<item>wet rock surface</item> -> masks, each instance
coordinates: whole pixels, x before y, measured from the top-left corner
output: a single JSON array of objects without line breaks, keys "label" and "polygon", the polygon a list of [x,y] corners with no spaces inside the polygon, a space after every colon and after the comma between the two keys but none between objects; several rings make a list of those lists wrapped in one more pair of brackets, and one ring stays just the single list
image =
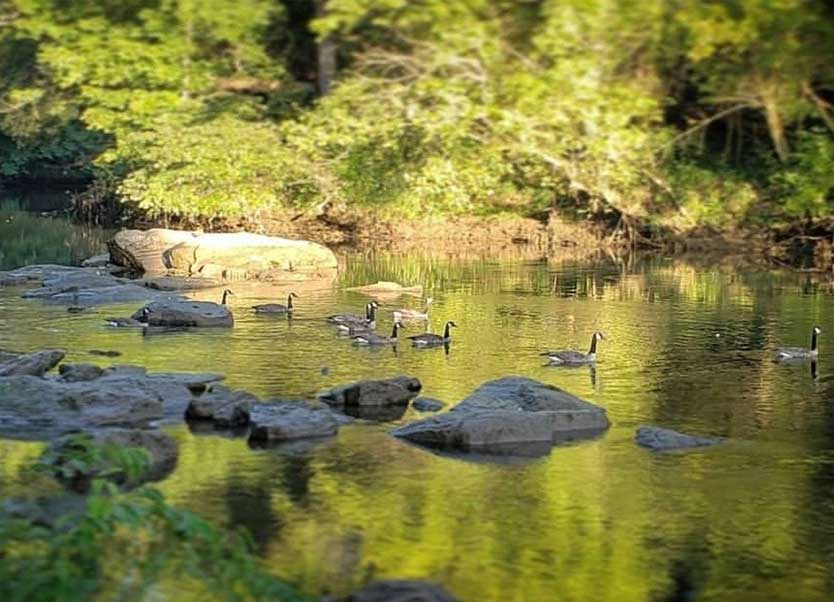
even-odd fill
[{"label": "wet rock surface", "polygon": [[725,441],[721,438],[716,438],[695,436],[682,433],[669,429],[653,426],[641,426],[636,430],[635,437],[636,444],[654,451],[670,451],[712,446]]},{"label": "wet rock surface", "polygon": [[385,580],[375,582],[338,600],[338,602],[456,602],[456,598],[446,591],[442,586],[430,582],[411,580]]},{"label": "wet rock surface", "polygon": [[413,401],[411,405],[413,409],[422,412],[435,412],[439,411],[445,407],[444,403],[435,399],[424,397],[419,397]]},{"label": "wet rock surface", "polygon": [[392,431],[394,436],[419,444],[442,449],[474,450],[480,453],[495,453],[499,455],[527,455],[525,446],[531,446],[541,453],[542,443],[551,444],[594,436],[606,430],[610,424],[604,409],[576,397],[560,389],[535,380],[521,377],[507,377],[485,383],[450,411],[409,424]]},{"label": "wet rock surface", "polygon": [[250,413],[251,427],[249,437],[251,441],[276,442],[307,438],[314,438],[331,436],[336,434],[340,425],[345,423],[345,418],[339,416],[324,404],[309,403],[302,401],[276,401],[257,404],[253,406]]},{"label": "wet rock surface", "polygon": [[250,420],[250,413],[253,405],[259,403],[258,397],[245,391],[235,390],[219,385],[213,385],[211,390],[201,394],[190,401],[185,413],[185,419],[190,420],[197,420],[210,421],[218,428],[230,428],[248,425]]},{"label": "wet rock surface", "polygon": [[379,380],[364,380],[334,388],[319,394],[318,399],[323,402],[335,406],[351,407],[360,406],[407,406],[411,399],[417,396],[422,387],[420,381],[414,377],[404,376],[397,376],[392,378]]},{"label": "wet rock surface", "polygon": [[84,363],[72,363],[68,364],[62,364],[59,368],[59,373],[62,381],[67,382],[79,382],[95,380],[104,374],[104,369],[96,365]]},{"label": "wet rock surface", "polygon": [[211,302],[203,301],[175,300],[164,300],[150,303],[135,313],[131,318],[154,327],[169,327],[173,328],[190,327],[233,327],[234,319],[231,312],[226,306]]},{"label": "wet rock surface", "polygon": [[29,353],[19,354],[7,352],[0,354],[0,377],[19,376],[27,375],[34,376],[42,376],[57,365],[65,357],[65,352],[61,350],[45,350]]},{"label": "wet rock surface", "polygon": [[[58,439],[52,443],[43,458],[44,463],[52,467],[58,480],[73,491],[84,493],[88,491],[93,479],[100,477],[108,478],[119,484],[127,484],[135,486],[145,482],[160,480],[166,476],[175,468],[178,457],[178,449],[175,440],[162,431],[154,430],[114,428],[110,429],[78,433]],[[80,449],[77,441],[79,436],[83,436],[98,446],[111,446],[141,448],[147,452],[150,460],[147,471],[142,474],[138,480],[128,483],[126,475],[118,473],[108,476],[115,467],[113,461],[107,458],[106,453],[96,462],[82,466],[72,462],[73,456]]]}]

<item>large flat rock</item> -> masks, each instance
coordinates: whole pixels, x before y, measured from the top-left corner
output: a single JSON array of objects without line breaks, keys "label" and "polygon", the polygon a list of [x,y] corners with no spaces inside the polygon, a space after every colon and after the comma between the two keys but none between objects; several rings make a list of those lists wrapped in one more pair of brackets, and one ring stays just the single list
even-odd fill
[{"label": "large flat rock", "polygon": [[112,260],[117,264],[151,275],[170,273],[228,280],[255,280],[280,281],[289,274],[315,277],[320,273],[334,270],[337,266],[336,256],[327,248],[314,242],[287,239],[248,233],[202,233],[163,229],[124,230],[116,234],[109,246]]},{"label": "large flat rock", "polygon": [[297,439],[325,437],[335,435],[345,419],[338,416],[325,405],[309,404],[302,401],[276,401],[253,405],[250,412],[251,429],[249,437],[250,441],[267,442],[279,442]]},{"label": "large flat rock", "polygon": [[0,377],[16,376],[23,375],[42,376],[57,365],[65,356],[65,352],[61,350],[44,350],[31,353],[0,355]]},{"label": "large flat rock", "polygon": [[653,426],[641,426],[636,430],[635,437],[636,444],[654,451],[673,451],[712,446],[722,442],[721,438],[706,437],[690,435],[669,429]]},{"label": "large flat rock", "polygon": [[507,377],[485,383],[450,411],[409,424],[392,431],[393,435],[419,444],[442,449],[473,450],[483,453],[507,454],[531,444],[539,451],[543,443],[549,444],[593,436],[605,431],[610,425],[605,410],[553,386],[523,377]]},{"label": "large flat rock", "polygon": [[156,327],[230,327],[234,325],[234,318],[228,307],[214,302],[181,300],[172,299],[152,302],[135,313],[132,318]]}]

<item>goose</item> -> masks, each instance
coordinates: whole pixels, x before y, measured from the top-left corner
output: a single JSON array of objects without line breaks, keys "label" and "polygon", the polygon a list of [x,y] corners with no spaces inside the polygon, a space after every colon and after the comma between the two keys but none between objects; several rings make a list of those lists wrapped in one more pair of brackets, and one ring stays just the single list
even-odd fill
[{"label": "goose", "polygon": [[822,331],[818,326],[813,326],[811,338],[811,349],[796,347],[777,348],[775,360],[780,361],[796,359],[814,359],[818,356],[817,343],[818,336]]},{"label": "goose", "polygon": [[365,319],[358,323],[354,322],[348,323],[337,323],[336,326],[340,331],[348,333],[352,335],[357,334],[363,334],[375,330],[376,324],[376,306],[375,302],[371,302],[366,305],[366,315]]},{"label": "goose", "polygon": [[447,321],[445,325],[443,336],[432,333],[425,333],[408,337],[414,346],[438,346],[446,344],[451,341],[451,327],[457,327],[456,323],[452,321]]},{"label": "goose", "polygon": [[299,297],[295,292],[290,292],[288,296],[286,305],[275,303],[269,303],[252,306],[256,313],[277,314],[290,314],[294,311],[293,299]]},{"label": "goose", "polygon": [[602,332],[597,331],[592,334],[590,346],[588,353],[584,353],[573,350],[560,350],[543,352],[539,355],[548,356],[548,362],[553,365],[579,365],[594,364],[596,357],[596,348],[599,340],[604,340],[605,338]]},{"label": "goose", "polygon": [[429,316],[429,311],[433,302],[432,296],[425,299],[425,311],[423,312],[411,309],[400,309],[392,311],[395,321],[410,320],[428,320]]},{"label": "goose", "polygon": [[234,294],[231,290],[227,289],[226,288],[223,292],[221,301],[221,305],[227,305],[227,300],[229,296],[234,296]]},{"label": "goose", "polygon": [[329,316],[326,318],[328,322],[339,325],[363,325],[367,322],[370,321],[373,316],[371,308],[375,311],[379,306],[378,302],[372,299],[365,307],[366,312],[364,317],[356,314],[337,314]]},{"label": "goose", "polygon": [[393,323],[393,328],[390,337],[382,336],[375,332],[371,332],[354,336],[352,340],[355,345],[372,346],[392,344],[396,343],[398,339],[398,330],[404,326],[398,321]]}]

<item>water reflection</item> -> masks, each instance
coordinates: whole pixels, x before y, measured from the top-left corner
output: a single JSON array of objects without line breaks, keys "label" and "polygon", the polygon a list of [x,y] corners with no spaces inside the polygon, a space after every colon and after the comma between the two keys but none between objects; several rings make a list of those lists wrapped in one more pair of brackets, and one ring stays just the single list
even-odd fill
[{"label": "water reflection", "polygon": [[[256,293],[238,289],[232,301],[236,328],[142,336],[141,331],[103,328],[103,315],[130,315],[135,306],[109,307],[69,316],[64,308],[22,301],[19,289],[0,289],[0,339],[11,348],[66,347],[70,359],[108,364],[113,359],[87,355],[88,348],[118,351],[120,363],[139,363],[157,371],[174,369],[226,373],[229,386],[246,388],[266,398],[313,397],[317,391],[357,379],[407,374],[421,378],[425,395],[454,403],[486,380],[515,373],[543,380],[605,407],[614,426],[603,436],[530,454],[524,461],[476,462],[424,450],[390,437],[390,426],[421,417],[411,409],[342,428],[337,437],[253,450],[243,438],[172,426],[181,450],[178,468],[160,487],[173,500],[223,524],[245,526],[253,533],[266,566],[312,593],[345,591],[372,577],[416,577],[440,581],[464,600],[828,600],[834,581],[834,395],[825,339],[817,363],[783,367],[770,361],[776,346],[805,337],[813,324],[832,324],[831,287],[798,275],[654,259],[629,265],[613,262],[599,265],[440,260],[436,258],[348,256],[343,273],[334,285],[306,292],[291,321],[264,319],[250,312]],[[433,299],[432,332],[451,318],[459,323],[452,349],[418,350],[403,342],[377,350],[355,347],[327,324],[323,316],[362,308],[368,297],[344,289],[379,280],[421,285]],[[654,455],[633,445],[633,427],[646,423],[730,439],[725,445],[689,454]],[[599,351],[596,366],[568,369],[542,366],[541,348],[586,348],[588,334],[598,329],[612,336]],[[5,489],[26,487],[18,469],[33,457],[32,444],[1,442],[0,485]],[[420,298],[383,300],[383,309],[420,305]],[[391,330],[391,312],[381,311],[379,329]]]}]

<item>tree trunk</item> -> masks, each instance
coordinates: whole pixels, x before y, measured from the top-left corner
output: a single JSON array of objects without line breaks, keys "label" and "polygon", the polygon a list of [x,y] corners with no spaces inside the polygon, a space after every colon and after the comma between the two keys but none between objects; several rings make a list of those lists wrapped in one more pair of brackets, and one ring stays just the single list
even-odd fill
[{"label": "tree trunk", "polygon": [[[332,35],[327,35],[318,41],[317,48],[317,83],[318,93],[323,96],[329,92],[331,85],[336,73],[336,44]],[[317,0],[316,5],[316,10],[317,16],[321,17],[325,14],[327,0]]]},{"label": "tree trunk", "polygon": [[789,148],[785,132],[784,124],[778,110],[778,106],[772,95],[768,95],[764,99],[763,103],[766,115],[767,124],[772,142],[777,155],[781,161],[785,161],[788,157],[789,153]]}]

